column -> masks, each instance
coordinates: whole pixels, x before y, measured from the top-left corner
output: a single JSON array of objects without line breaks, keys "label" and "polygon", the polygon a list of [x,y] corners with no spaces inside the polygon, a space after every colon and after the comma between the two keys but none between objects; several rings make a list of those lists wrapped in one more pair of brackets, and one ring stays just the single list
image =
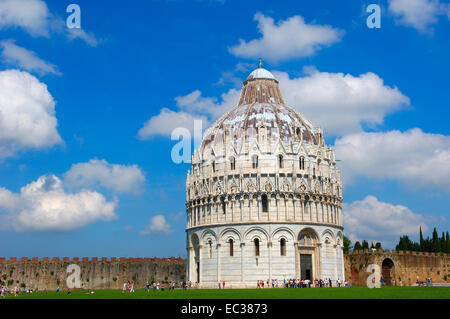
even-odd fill
[{"label": "column", "polygon": [[257,219],[259,222],[261,215],[260,217],[261,211],[261,197],[259,194],[257,197]]},{"label": "column", "polygon": [[304,206],[304,202],[301,198],[300,200],[301,216],[301,221],[304,221],[304,208],[305,210]]},{"label": "column", "polygon": [[216,219],[216,223],[219,223],[219,208],[220,202],[218,198],[216,198],[215,205],[214,204],[215,208],[215,212],[214,213],[216,218],[214,219]]},{"label": "column", "polygon": [[295,272],[296,278],[300,278],[299,265],[299,259],[298,242],[296,241],[294,241],[294,247],[295,265]]},{"label": "column", "polygon": [[202,256],[202,245],[199,244],[198,248],[199,252],[199,257],[198,255],[199,261],[199,267],[198,265],[199,269],[198,274],[199,278],[197,278],[198,283],[200,284],[201,282],[202,273],[203,269],[202,264],[203,259]]},{"label": "column", "polygon": [[240,245],[241,247],[241,282],[244,283],[245,281],[245,273],[244,268],[245,270],[244,263],[244,253],[245,243],[242,242]]},{"label": "column", "polygon": [[220,250],[221,244],[219,243],[218,242],[216,246],[217,254],[217,281],[220,281],[221,275],[220,258]]},{"label": "column", "polygon": [[269,279],[272,279],[272,257],[271,259],[272,253],[272,241],[268,241],[267,245],[268,249],[269,263]]},{"label": "column", "polygon": [[243,221],[243,217],[244,201],[243,196],[241,196],[239,201],[240,207],[240,221]]},{"label": "column", "polygon": [[193,249],[195,249],[191,246],[189,246],[187,250],[188,250],[188,256],[187,261],[188,259],[187,272],[187,280],[189,281],[193,281],[192,279],[193,269],[193,265],[195,262],[195,260],[193,264],[192,259],[194,258],[194,254]]},{"label": "column", "polygon": [[296,203],[297,201],[295,195],[294,195],[292,203],[293,207],[293,220],[295,221],[297,220],[296,209]]}]

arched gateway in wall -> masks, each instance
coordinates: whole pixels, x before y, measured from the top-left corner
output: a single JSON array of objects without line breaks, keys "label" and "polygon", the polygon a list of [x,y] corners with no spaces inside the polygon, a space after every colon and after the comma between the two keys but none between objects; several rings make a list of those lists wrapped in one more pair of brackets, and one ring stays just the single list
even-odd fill
[{"label": "arched gateway in wall", "polygon": [[191,169],[187,175],[186,188],[188,280],[199,283],[200,287],[216,287],[218,281],[226,281],[228,287],[255,287],[257,280],[298,278],[344,280],[344,271],[342,245],[342,185],[339,172],[335,165],[334,150],[325,144],[322,130],[297,111],[285,104],[276,78],[260,64],[259,68],[253,71],[244,83],[237,105],[225,114],[208,129],[199,148],[194,152]]}]

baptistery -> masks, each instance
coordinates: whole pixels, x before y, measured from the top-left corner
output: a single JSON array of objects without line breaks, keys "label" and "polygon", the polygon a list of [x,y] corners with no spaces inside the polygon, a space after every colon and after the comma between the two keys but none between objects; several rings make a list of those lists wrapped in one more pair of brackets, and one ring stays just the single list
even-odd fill
[{"label": "baptistery", "polygon": [[216,121],[205,133],[201,143],[192,156],[192,166],[187,175],[186,190],[187,280],[202,287],[216,287],[221,282],[232,288],[255,288],[257,281],[300,279],[344,280],[342,208],[342,184],[333,149],[325,144],[322,130],[298,111],[285,103],[277,80],[272,73],[263,68],[261,61],[259,67],[251,73],[244,82],[237,105]]}]

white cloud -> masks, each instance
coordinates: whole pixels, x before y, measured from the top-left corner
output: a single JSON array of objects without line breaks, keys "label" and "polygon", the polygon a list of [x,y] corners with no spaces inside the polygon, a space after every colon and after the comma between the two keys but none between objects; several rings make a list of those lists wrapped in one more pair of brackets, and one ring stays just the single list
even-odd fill
[{"label": "white cloud", "polygon": [[450,5],[440,3],[439,0],[389,0],[389,10],[395,17],[397,23],[414,28],[423,33],[432,31],[431,25],[435,24],[438,20],[439,15],[447,15],[450,19]]},{"label": "white cloud", "polygon": [[262,34],[261,38],[252,40],[248,42],[242,39],[239,40],[239,44],[229,48],[230,52],[238,57],[249,58],[257,58],[261,57],[267,60],[275,62],[285,60],[310,56],[320,49],[340,41],[343,35],[343,31],[327,25],[307,24],[301,16],[293,16],[284,21],[280,21],[275,25],[273,18],[267,17],[260,13],[256,13],[254,18],[258,23],[258,31]]},{"label": "white cloud", "polygon": [[44,75],[50,73],[57,75],[61,75],[56,66],[39,58],[35,52],[26,49],[22,47],[16,45],[13,41],[9,40],[10,41],[0,41],[0,47],[2,48],[1,59],[8,64],[13,65],[25,70],[29,71],[33,71],[40,75]]},{"label": "white cloud", "polygon": [[361,241],[366,240],[375,242],[379,241],[392,247],[397,243],[400,236],[407,235],[418,235],[420,225],[425,233],[428,228],[426,224],[427,218],[419,214],[414,213],[407,207],[400,205],[395,205],[388,203],[379,201],[376,197],[369,195],[363,200],[343,204],[343,223],[345,227],[345,233],[351,239],[353,243],[357,240]]},{"label": "white cloud", "polygon": [[139,193],[142,191],[145,180],[145,176],[141,170],[137,165],[127,165],[111,164],[104,160],[92,159],[88,162],[74,164],[64,175],[64,181],[67,186],[72,188],[91,187],[99,185],[105,188],[110,189],[118,193]]},{"label": "white cloud", "polygon": [[176,105],[179,111],[174,111],[167,108],[163,108],[158,115],[151,117],[138,132],[139,139],[148,139],[155,135],[170,136],[175,128],[187,128],[193,135],[194,129],[194,120],[198,120],[202,121],[202,130],[207,129],[212,122],[222,115],[232,107],[236,105],[240,93],[235,89],[231,89],[227,92],[222,94],[220,103],[216,98],[202,96],[201,91],[196,90],[184,96],[175,97]]},{"label": "white cloud", "polygon": [[404,132],[396,131],[397,130],[381,133],[368,133],[364,132],[347,135],[335,141],[336,159],[343,160],[339,164],[345,184],[349,183],[357,176],[363,176],[376,179],[393,180],[399,180],[414,188],[432,187],[450,190],[450,136],[422,132],[418,127]]},{"label": "white cloud", "polygon": [[55,116],[55,101],[48,91],[46,85],[33,76],[28,73],[15,70],[8,70],[4,71],[0,71],[0,159],[14,155],[17,151],[29,149],[38,149],[47,148],[63,142],[57,130],[57,120]]},{"label": "white cloud", "polygon": [[40,36],[49,37],[49,24],[51,17],[51,15],[45,2],[40,0],[2,0],[0,3],[0,28],[5,29],[3,28],[18,27],[23,29],[34,36]]},{"label": "white cloud", "polygon": [[150,224],[146,226],[145,230],[141,231],[140,234],[143,235],[147,235],[153,233],[165,234],[169,234],[171,232],[171,228],[170,224],[168,224],[164,216],[162,215],[154,215],[150,220]]},{"label": "white cloud", "polygon": [[102,194],[88,190],[83,190],[77,193],[66,193],[60,179],[52,174],[47,176],[41,176],[38,180],[27,185],[21,188],[20,193],[14,193],[4,188],[0,188],[0,210],[5,211],[0,216],[0,227],[4,230],[27,231],[69,231],[77,229],[97,220],[112,220],[116,218],[115,210],[117,206],[117,201],[108,202]]},{"label": "white cloud", "polygon": [[15,28],[19,28],[23,29],[33,36],[41,36],[49,38],[51,33],[57,33],[62,34],[70,40],[79,38],[86,42],[88,45],[95,46],[99,43],[94,34],[93,34],[82,29],[71,29],[67,28],[65,21],[61,18],[54,15],[50,12],[45,2],[41,0],[0,0],[0,29]]},{"label": "white cloud", "polygon": [[65,28],[65,33],[66,35],[69,40],[73,40],[78,38],[82,40],[92,47],[96,47],[98,45],[99,41],[96,37],[92,32],[89,32],[82,29],[74,28],[73,29]]},{"label": "white cloud", "polygon": [[143,127],[138,131],[138,137],[143,140],[148,139],[156,135],[171,136],[174,129],[179,128],[187,128],[191,133],[194,132],[194,121],[198,120],[202,121],[202,126],[206,127],[210,124],[205,116],[196,116],[186,112],[182,111],[173,111],[167,108],[163,108],[158,115],[151,117],[148,121],[144,123]]},{"label": "white cloud", "polygon": [[382,123],[386,115],[409,105],[409,98],[401,93],[397,87],[388,87],[379,76],[370,72],[356,76],[350,74],[321,72],[310,67],[304,69],[305,76],[291,79],[286,72],[273,72],[280,83],[280,87],[287,104],[297,108],[302,113],[319,125],[323,127],[326,134],[335,135],[341,135],[362,130],[362,124],[374,126]]}]

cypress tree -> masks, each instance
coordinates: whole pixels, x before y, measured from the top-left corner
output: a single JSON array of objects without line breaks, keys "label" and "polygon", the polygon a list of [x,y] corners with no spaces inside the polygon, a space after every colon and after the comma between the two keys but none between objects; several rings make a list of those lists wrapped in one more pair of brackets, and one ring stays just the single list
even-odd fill
[{"label": "cypress tree", "polygon": [[439,237],[436,228],[436,226],[433,231],[432,240],[432,246],[433,252],[439,252],[440,248]]},{"label": "cypress tree", "polygon": [[363,240],[362,245],[362,249],[369,249],[369,245],[367,241],[365,240]]},{"label": "cypress tree", "polygon": [[359,241],[356,241],[354,247],[355,252],[357,250],[361,250],[362,248],[362,247]]},{"label": "cypress tree", "polygon": [[442,235],[440,241],[440,252],[444,253],[445,251],[446,253],[446,238],[444,232],[442,232]]},{"label": "cypress tree", "polygon": [[448,230],[446,233],[446,253],[450,253],[450,238]]},{"label": "cypress tree", "polygon": [[422,253],[425,249],[424,245],[424,241],[421,227],[420,225],[420,251],[422,251]]}]

